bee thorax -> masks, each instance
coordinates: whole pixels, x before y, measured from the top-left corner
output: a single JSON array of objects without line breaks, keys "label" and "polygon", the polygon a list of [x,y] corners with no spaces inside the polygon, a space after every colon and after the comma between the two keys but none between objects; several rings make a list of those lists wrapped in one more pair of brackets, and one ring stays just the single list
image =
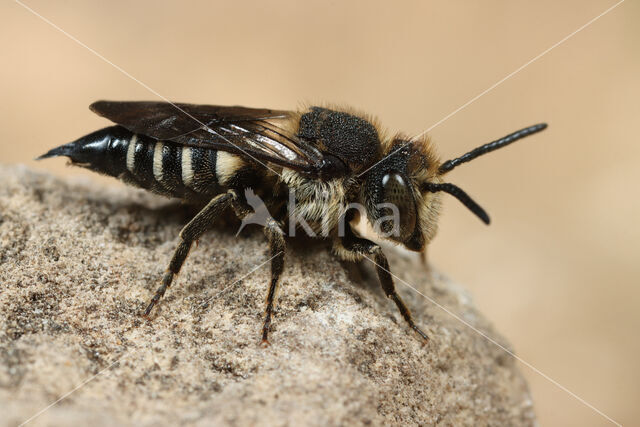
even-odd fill
[{"label": "bee thorax", "polygon": [[348,203],[342,179],[338,179],[327,181],[307,178],[296,172],[288,169],[283,169],[281,180],[288,188],[288,199],[287,203],[289,230],[289,234],[295,234],[296,230],[301,230],[313,237],[328,237],[336,231],[339,224],[340,219],[344,214]]}]

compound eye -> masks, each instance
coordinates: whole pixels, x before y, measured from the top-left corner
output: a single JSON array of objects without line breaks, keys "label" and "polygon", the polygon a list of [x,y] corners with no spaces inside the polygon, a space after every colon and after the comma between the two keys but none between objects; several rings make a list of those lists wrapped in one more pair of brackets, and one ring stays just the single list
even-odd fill
[{"label": "compound eye", "polygon": [[417,218],[414,198],[411,189],[406,180],[400,173],[392,172],[384,175],[382,179],[383,196],[384,202],[398,208],[388,207],[387,209],[388,215],[399,214],[399,218],[393,218],[395,228],[399,226],[399,230],[400,237],[404,239],[409,237],[414,233]]}]

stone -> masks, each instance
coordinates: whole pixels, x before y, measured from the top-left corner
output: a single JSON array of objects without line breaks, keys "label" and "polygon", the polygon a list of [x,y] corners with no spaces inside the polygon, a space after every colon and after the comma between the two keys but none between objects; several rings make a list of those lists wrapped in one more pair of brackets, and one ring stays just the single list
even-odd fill
[{"label": "stone", "polygon": [[105,187],[88,181],[64,180],[18,166],[0,166],[0,412],[5,425],[88,425],[323,425],[363,424],[430,425],[534,425],[536,421],[529,389],[511,356],[467,325],[471,325],[505,348],[511,348],[476,309],[464,289],[393,248],[386,248],[398,290],[431,340],[426,346],[407,326],[391,301],[386,299],[368,262],[356,267],[335,260],[326,242],[297,238],[290,240],[268,348],[260,346],[260,331],[269,275],[268,250],[262,231],[249,227],[236,237],[237,224],[227,219],[204,235],[187,260],[183,270],[148,320],[140,316],[155,290],[178,241],[178,232],[195,211],[190,207],[123,186]]}]

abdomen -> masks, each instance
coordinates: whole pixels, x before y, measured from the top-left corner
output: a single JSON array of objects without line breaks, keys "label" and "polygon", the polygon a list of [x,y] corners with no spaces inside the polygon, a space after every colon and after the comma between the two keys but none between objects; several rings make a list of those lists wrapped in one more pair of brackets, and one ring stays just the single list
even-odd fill
[{"label": "abdomen", "polygon": [[74,164],[97,172],[118,178],[129,184],[146,189],[162,195],[187,199],[207,199],[229,187],[234,187],[253,173],[253,168],[238,156],[218,150],[195,147],[182,146],[169,141],[159,141],[143,135],[135,134],[120,126],[114,126],[97,131],[71,143],[55,148],[38,159],[59,156],[68,156]]}]

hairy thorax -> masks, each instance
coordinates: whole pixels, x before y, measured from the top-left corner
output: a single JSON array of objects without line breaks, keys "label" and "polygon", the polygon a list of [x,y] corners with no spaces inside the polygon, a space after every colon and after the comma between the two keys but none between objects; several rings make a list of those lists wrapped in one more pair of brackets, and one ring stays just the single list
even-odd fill
[{"label": "hairy thorax", "polygon": [[300,232],[305,232],[312,237],[329,237],[337,232],[340,220],[344,214],[349,203],[349,178],[337,178],[332,180],[324,181],[317,179],[312,179],[292,170],[286,168],[282,170],[281,181],[287,187],[288,197],[287,205],[288,215],[288,228],[289,234]]}]

